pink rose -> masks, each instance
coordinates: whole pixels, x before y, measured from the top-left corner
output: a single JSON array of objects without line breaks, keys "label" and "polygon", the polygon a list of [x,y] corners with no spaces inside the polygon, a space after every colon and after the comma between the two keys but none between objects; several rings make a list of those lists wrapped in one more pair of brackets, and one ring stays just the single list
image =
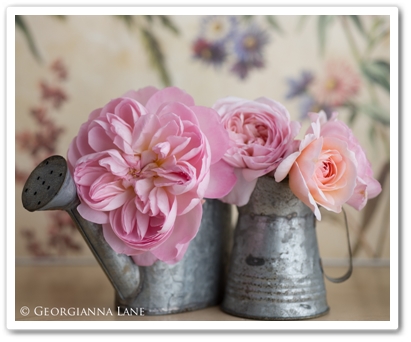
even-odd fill
[{"label": "pink rose", "polygon": [[267,98],[260,98],[253,101],[233,97],[229,97],[217,101],[213,107],[221,116],[224,127],[228,131],[230,139],[230,146],[222,159],[232,166],[237,177],[237,181],[233,189],[222,201],[239,206],[247,204],[256,184],[258,177],[269,173],[276,169],[283,159],[298,148],[298,141],[293,141],[300,129],[300,123],[290,120],[290,116],[287,110],[279,103]]},{"label": "pink rose", "polygon": [[310,113],[309,115],[312,121],[316,121],[319,117],[321,125],[321,136],[332,136],[344,141],[348,144],[348,147],[355,155],[357,163],[357,172],[356,185],[352,197],[346,203],[360,211],[367,203],[368,199],[376,197],[382,190],[379,182],[373,178],[373,173],[371,165],[366,156],[365,152],[349,127],[341,121],[337,120],[338,113],[333,113],[332,117],[327,121],[326,115],[322,112],[318,113]]},{"label": "pink rose", "polygon": [[[332,120],[327,124],[325,113],[321,112],[320,114],[311,114],[312,123],[300,145],[299,150],[288,156],[278,167],[275,173],[276,182],[282,181],[288,174],[290,188],[297,197],[312,209],[317,219],[321,221],[321,214],[318,207],[320,205],[331,211],[340,212],[343,204],[347,203],[359,208],[358,191],[362,191],[361,177],[368,176],[371,171],[369,163],[364,163],[365,154],[350,130],[345,124],[336,121],[334,115]],[[379,194],[374,191],[375,185],[372,181],[373,195]]]},{"label": "pink rose", "polygon": [[218,198],[226,195],[231,189],[235,181],[235,177],[229,166],[221,159],[228,146],[228,137],[216,112],[210,108],[195,106],[193,98],[180,89],[172,87],[161,90],[151,87],[136,91],[130,91],[120,98],[112,100],[105,106],[92,112],[87,122],[81,126],[78,136],[74,138],[68,151],[68,160],[81,202],[77,210],[85,219],[103,225],[104,238],[116,252],[131,255],[137,265],[151,265],[158,259],[171,264],[181,260],[191,240],[195,237],[201,221],[203,197]]}]

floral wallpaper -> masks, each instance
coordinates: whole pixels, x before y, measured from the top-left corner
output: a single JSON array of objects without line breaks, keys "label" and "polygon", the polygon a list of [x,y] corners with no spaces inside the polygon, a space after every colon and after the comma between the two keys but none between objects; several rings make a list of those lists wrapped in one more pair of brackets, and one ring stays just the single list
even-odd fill
[{"label": "floral wallpaper", "polygon": [[[231,95],[251,99],[266,96],[285,104],[293,119],[303,120],[308,125],[307,112],[323,110],[328,116],[335,111],[351,127],[366,150],[373,167],[374,174],[383,186],[383,194],[369,201],[365,209],[360,212],[347,208],[352,245],[355,258],[389,259],[389,248],[390,92],[390,16],[147,16],[16,16],[16,213],[16,257],[36,260],[53,257],[92,257],[84,242],[66,213],[58,211],[29,213],[22,208],[21,197],[23,185],[32,169],[45,158],[54,154],[66,155],[69,144],[90,112],[131,89],[137,89],[150,85],[160,88],[175,85],[189,92],[199,104],[211,106],[217,99]],[[324,219],[317,223],[320,250],[323,258],[347,258],[347,249],[342,215],[324,213]]]}]

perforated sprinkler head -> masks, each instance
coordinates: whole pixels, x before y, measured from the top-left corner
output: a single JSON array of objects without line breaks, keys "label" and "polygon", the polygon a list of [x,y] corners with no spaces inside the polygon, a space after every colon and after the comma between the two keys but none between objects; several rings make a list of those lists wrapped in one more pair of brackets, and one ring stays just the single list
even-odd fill
[{"label": "perforated sprinkler head", "polygon": [[61,156],[56,155],[46,159],[37,166],[31,173],[24,186],[22,194],[22,201],[24,208],[31,212],[41,210],[55,210],[60,209],[65,210],[70,209],[79,203],[77,196],[75,184],[70,174],[66,160]]}]

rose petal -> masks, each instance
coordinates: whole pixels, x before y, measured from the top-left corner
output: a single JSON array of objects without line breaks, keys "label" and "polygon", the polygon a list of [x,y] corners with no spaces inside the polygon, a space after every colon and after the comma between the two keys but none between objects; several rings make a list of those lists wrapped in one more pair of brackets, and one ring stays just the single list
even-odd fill
[{"label": "rose petal", "polygon": [[120,254],[132,255],[134,254],[141,253],[141,251],[137,251],[134,249],[126,245],[114,232],[110,224],[103,224],[103,235],[105,240],[114,251]]},{"label": "rose petal", "polygon": [[194,106],[195,102],[191,96],[182,90],[176,87],[168,87],[157,92],[153,94],[147,102],[145,106],[150,113],[157,113],[162,107],[170,102],[178,102],[183,104],[187,106]]},{"label": "rose petal", "polygon": [[149,251],[139,254],[130,256],[136,264],[139,266],[151,266],[159,259],[154,255]]},{"label": "rose petal", "polygon": [[255,188],[258,179],[257,178],[249,182],[244,179],[242,169],[234,169],[234,171],[237,181],[235,185],[231,191],[225,196],[220,201],[238,206],[242,206],[248,203],[251,195]]},{"label": "rose petal", "polygon": [[289,176],[289,184],[290,188],[295,195],[314,212],[314,214],[319,222],[321,219],[321,214],[317,204],[310,192],[304,179],[299,166],[298,163],[294,163],[294,164],[290,171]]},{"label": "rose petal", "polygon": [[91,209],[90,207],[82,203],[78,205],[77,210],[82,217],[87,220],[98,224],[103,224],[108,223],[109,219],[108,218],[108,214],[104,212]]},{"label": "rose petal", "polygon": [[195,106],[196,107],[191,107],[195,113],[197,117],[202,131],[206,136],[210,145],[211,151],[211,164],[213,164],[220,160],[224,155],[229,145],[229,139],[227,131],[225,130],[217,113],[213,109],[205,107]]},{"label": "rose petal", "polygon": [[127,92],[122,96],[124,97],[128,97],[133,99],[145,106],[148,101],[153,95],[159,91],[158,89],[152,86],[148,86],[137,91],[131,90]]},{"label": "rose petal", "polygon": [[191,211],[184,215],[178,216],[175,222],[174,228],[172,233],[167,240],[158,247],[150,251],[159,259],[170,262],[171,259],[175,262],[179,261],[178,257],[183,258],[179,250],[180,246],[187,243],[193,239],[197,233],[201,222],[202,212],[202,207],[201,203],[194,207]]},{"label": "rose petal", "polygon": [[237,180],[237,178],[234,172],[234,168],[228,164],[223,160],[221,160],[216,163],[210,167],[210,180],[206,189],[204,196],[206,198],[216,198],[216,199],[224,197],[232,190]]}]

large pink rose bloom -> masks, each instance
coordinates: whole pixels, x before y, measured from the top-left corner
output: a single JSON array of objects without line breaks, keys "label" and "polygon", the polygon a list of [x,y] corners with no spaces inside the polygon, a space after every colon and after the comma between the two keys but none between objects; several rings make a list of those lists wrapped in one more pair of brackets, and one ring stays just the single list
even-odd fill
[{"label": "large pink rose bloom", "polygon": [[202,198],[217,198],[227,195],[236,180],[230,167],[221,159],[228,146],[228,136],[221,123],[218,114],[210,108],[196,106],[191,96],[175,87],[158,90],[152,86],[136,91],[130,91],[120,98],[114,99],[105,106],[92,112],[87,122],[81,126],[78,136],[74,138],[68,151],[68,160],[81,202],[77,209],[85,219],[103,225],[104,238],[116,252],[131,255],[137,265],[151,265],[158,259],[171,264],[181,260],[191,240],[195,237],[202,219]]},{"label": "large pink rose bloom", "polygon": [[[312,123],[300,145],[298,150],[287,157],[278,167],[275,173],[276,182],[282,181],[288,174],[290,188],[296,196],[312,209],[317,219],[321,220],[320,206],[337,213],[341,212],[342,205],[347,203],[360,210],[365,205],[367,194],[364,190],[361,179],[366,178],[370,181],[369,176],[371,171],[369,162],[363,162],[366,160],[364,152],[352,134],[351,130],[343,123],[335,121],[335,117],[327,124],[325,113],[321,112],[320,114],[311,114]],[[376,196],[382,188],[376,191],[378,182],[374,180],[370,184],[371,195],[367,197]]]},{"label": "large pink rose bloom", "polygon": [[228,97],[217,101],[213,107],[220,115],[224,126],[230,136],[230,146],[222,159],[234,168],[237,181],[233,189],[222,201],[239,206],[247,204],[259,177],[269,173],[276,169],[283,159],[298,148],[298,141],[293,141],[300,129],[300,123],[290,120],[290,116],[287,110],[279,103],[267,98],[260,98],[253,101],[232,97]]}]

